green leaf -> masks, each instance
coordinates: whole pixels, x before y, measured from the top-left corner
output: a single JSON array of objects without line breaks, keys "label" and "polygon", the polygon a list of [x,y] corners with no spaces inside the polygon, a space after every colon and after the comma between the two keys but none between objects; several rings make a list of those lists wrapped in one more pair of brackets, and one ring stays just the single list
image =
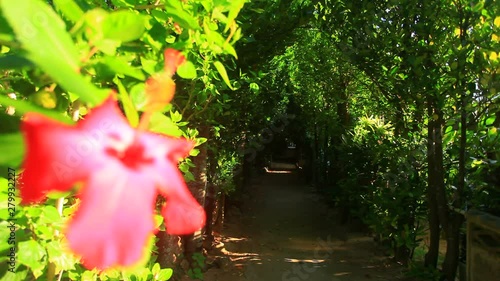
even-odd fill
[{"label": "green leaf", "polygon": [[7,271],[1,280],[4,281],[23,281],[28,280],[33,277],[30,276],[28,279],[28,271],[30,271],[26,268],[23,270],[19,268],[16,268],[14,273]]},{"label": "green leaf", "polygon": [[[3,252],[10,249],[13,245],[9,244],[9,239],[11,232],[9,228],[9,222],[5,219],[9,217],[9,216],[7,212],[3,212],[6,214],[6,218],[2,218],[2,221],[0,221],[0,240],[4,243],[0,244],[0,252]],[[1,185],[3,186],[7,186],[7,180],[3,178],[0,178],[0,182],[1,181],[5,180],[5,185]],[[8,206],[7,202],[5,202],[5,210],[7,210]],[[8,198],[7,195],[6,198]]]},{"label": "green leaf", "polygon": [[105,38],[109,39],[116,40],[123,42],[127,42],[136,40],[142,37],[145,29],[145,19],[142,15],[134,13],[135,12],[124,10],[119,10],[121,11],[114,12],[108,15],[105,19],[102,26],[103,30],[103,34]]},{"label": "green leaf", "polygon": [[456,131],[451,131],[451,132],[444,134],[442,142],[443,142],[443,146],[446,146],[449,142],[453,140],[456,134]]},{"label": "green leaf", "polygon": [[93,281],[97,280],[97,274],[93,271],[91,271],[87,270],[83,272],[80,278],[81,281]]},{"label": "green leaf", "polygon": [[171,17],[173,21],[179,25],[184,28],[196,30],[201,29],[196,19],[184,10],[182,3],[178,0],[168,0],[164,1],[166,13],[168,17]]},{"label": "green leaf", "polygon": [[258,84],[253,82],[249,84],[249,86],[252,91],[252,92],[257,93],[258,93],[260,88]]},{"label": "green leaf", "polygon": [[197,77],[197,73],[196,68],[192,62],[188,61],[186,61],[186,62],[180,65],[177,70],[177,74],[181,77],[187,79],[194,79]]},{"label": "green leaf", "polygon": [[155,213],[154,219],[155,223],[155,227],[158,228],[164,221],[164,219],[162,215],[156,214]]},{"label": "green leaf", "polygon": [[196,138],[196,146],[198,146],[208,141],[208,139],[206,138]]},{"label": "green leaf", "polygon": [[53,2],[57,9],[59,9],[62,13],[64,15],[72,22],[76,22],[80,20],[83,17],[84,13],[80,7],[74,1],[70,0],[53,0]]},{"label": "green leaf", "polygon": [[153,132],[161,133],[169,136],[178,137],[182,136],[182,132],[174,122],[168,117],[158,112],[156,112],[151,115],[150,125],[149,129]]},{"label": "green leaf", "polygon": [[172,277],[173,273],[173,270],[169,268],[164,268],[166,269],[161,269],[157,276],[156,276],[155,280],[159,280],[163,281],[168,280]]},{"label": "green leaf", "polygon": [[111,1],[115,6],[120,7],[134,7],[134,4],[137,4],[137,0],[113,0]]},{"label": "green leaf", "polygon": [[151,271],[152,274],[155,275],[161,270],[161,268],[159,264],[160,263],[155,263],[152,268]]},{"label": "green leaf", "polygon": [[177,123],[181,121],[182,119],[182,114],[180,112],[174,111],[176,112],[172,111],[170,113],[170,118],[171,118],[173,122]]},{"label": "green leaf", "polygon": [[19,133],[14,133],[12,134],[4,134],[0,135],[0,143],[2,144],[0,147],[0,166],[13,167],[18,167],[21,165],[25,152],[25,148],[23,140],[23,136]]},{"label": "green leaf", "polygon": [[200,150],[198,149],[193,149],[191,150],[189,155],[195,157],[200,153]]},{"label": "green leaf", "polygon": [[133,86],[130,91],[130,98],[132,102],[136,109],[136,110],[141,111],[143,110],[147,103],[147,97],[145,93],[145,85],[144,83],[140,83]]},{"label": "green leaf", "polygon": [[43,261],[46,255],[46,251],[39,243],[34,240],[29,240],[27,241],[19,242],[18,245],[17,259],[19,263],[23,264],[32,269],[34,275],[37,278],[42,275],[46,263]]},{"label": "green leaf", "polygon": [[2,1],[1,5],[4,11],[5,16],[15,32],[17,38],[30,53],[35,60],[43,60],[49,58],[54,58],[65,62],[74,70],[79,69],[79,57],[77,49],[66,30],[65,24],[55,13],[50,6],[40,0],[21,0],[17,1]]},{"label": "green leaf", "polygon": [[150,75],[151,75],[157,72],[156,69],[158,62],[155,60],[151,60],[141,57],[140,59],[143,70]]},{"label": "green leaf", "polygon": [[135,78],[142,81],[146,78],[144,74],[140,69],[132,67],[123,57],[104,56],[101,60],[101,62],[113,72],[117,74],[122,74],[131,77]]},{"label": "green leaf", "polygon": [[496,117],[494,116],[487,118],[485,122],[486,126],[490,126],[494,124]]},{"label": "green leaf", "polygon": [[162,22],[168,22],[169,18],[169,17],[165,11],[157,10],[151,10],[151,14],[157,21],[161,23]]},{"label": "green leaf", "polygon": [[498,131],[496,127],[491,127],[488,131],[488,135],[493,138],[496,138],[498,133]]},{"label": "green leaf", "polygon": [[150,268],[146,268],[142,267],[143,268],[139,268],[135,270],[134,271],[134,276],[135,274],[138,278],[135,280],[142,281],[147,281],[151,280],[151,273],[149,269]]},{"label": "green leaf", "polygon": [[57,223],[61,221],[61,217],[57,209],[53,206],[44,206],[42,214],[39,221],[41,223]]},{"label": "green leaf", "polygon": [[114,56],[116,53],[116,49],[120,46],[120,42],[118,41],[113,40],[109,39],[102,39],[95,42],[95,46],[101,51],[105,54],[110,56]]},{"label": "green leaf", "polygon": [[238,58],[237,55],[236,50],[234,48],[230,43],[226,42],[223,45],[224,51],[229,54],[236,58],[236,59]]},{"label": "green leaf", "polygon": [[79,54],[77,49],[70,36],[67,32],[63,22],[52,9],[51,7],[41,0],[20,0],[16,1],[0,1],[0,5],[8,22],[15,32],[17,39],[21,42],[24,49],[28,51],[27,57],[45,72],[53,78],[67,90],[80,96],[82,100],[90,103],[94,105],[100,103],[108,95],[108,91],[98,89],[79,74]]},{"label": "green leaf", "polygon": [[78,261],[78,259],[67,252],[62,246],[61,241],[51,241],[46,244],[47,253],[48,251],[49,261],[54,263],[56,265],[57,271],[64,270],[70,270],[75,269],[75,265]]},{"label": "green leaf", "polygon": [[399,68],[396,66],[397,67],[393,67],[390,72],[389,75],[392,76],[397,72]]},{"label": "green leaf", "polygon": [[119,97],[122,103],[124,108],[125,114],[132,127],[136,127],[139,123],[139,116],[126,89],[125,88],[118,77],[117,77],[113,80],[118,87],[119,93]]},{"label": "green leaf", "polygon": [[484,1],[479,1],[474,5],[472,7],[472,11],[477,13],[477,12],[481,11],[484,7]]},{"label": "green leaf", "polygon": [[243,7],[246,0],[233,0],[229,3],[231,3],[231,7],[228,16],[228,18],[224,32],[227,32],[229,29],[231,25]]},{"label": "green leaf", "polygon": [[214,64],[214,65],[224,81],[228,87],[232,90],[234,90],[233,86],[231,84],[226,70],[223,64],[219,61],[215,61]]}]

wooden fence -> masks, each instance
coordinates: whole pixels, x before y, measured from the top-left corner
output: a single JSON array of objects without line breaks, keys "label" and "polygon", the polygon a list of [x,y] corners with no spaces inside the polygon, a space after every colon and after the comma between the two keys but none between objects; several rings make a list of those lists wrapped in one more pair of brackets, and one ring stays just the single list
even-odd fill
[{"label": "wooden fence", "polygon": [[469,210],[466,215],[467,223],[467,281],[496,281],[500,280],[500,218],[477,210]]}]

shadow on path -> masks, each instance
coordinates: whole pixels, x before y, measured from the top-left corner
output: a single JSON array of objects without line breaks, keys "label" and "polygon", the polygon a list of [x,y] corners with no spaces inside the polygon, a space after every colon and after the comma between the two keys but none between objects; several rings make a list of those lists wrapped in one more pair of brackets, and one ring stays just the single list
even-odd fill
[{"label": "shadow on path", "polygon": [[399,280],[401,268],[390,264],[386,257],[378,254],[373,240],[361,233],[349,232],[348,227],[340,225],[337,221],[335,211],[328,208],[312,188],[303,184],[295,173],[266,173],[258,182],[251,185],[239,209],[233,208],[229,214],[227,228],[223,233],[222,242],[224,247],[221,252],[225,257],[220,269],[210,269],[205,276],[205,280],[212,281],[298,281],[302,280],[323,281]]}]

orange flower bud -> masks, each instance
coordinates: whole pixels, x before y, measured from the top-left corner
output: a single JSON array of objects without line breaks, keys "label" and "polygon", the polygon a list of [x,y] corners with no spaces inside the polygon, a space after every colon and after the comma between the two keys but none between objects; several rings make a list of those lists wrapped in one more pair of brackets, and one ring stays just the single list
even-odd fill
[{"label": "orange flower bud", "polygon": [[160,110],[170,103],[175,93],[175,84],[171,77],[168,73],[158,73],[149,78],[146,82],[145,87],[145,92],[147,96],[148,100],[146,111],[155,111]]},{"label": "orange flower bud", "polygon": [[165,63],[165,70],[171,77],[175,73],[178,67],[185,62],[185,58],[183,54],[175,49],[169,48],[167,49],[166,49],[164,53]]}]

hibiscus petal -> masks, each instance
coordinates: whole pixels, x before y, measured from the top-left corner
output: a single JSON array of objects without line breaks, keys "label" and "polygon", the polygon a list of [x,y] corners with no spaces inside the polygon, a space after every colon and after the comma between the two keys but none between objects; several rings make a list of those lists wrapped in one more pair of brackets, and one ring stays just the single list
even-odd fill
[{"label": "hibiscus petal", "polygon": [[150,151],[150,156],[156,155],[154,170],[149,170],[149,178],[154,178],[160,193],[168,199],[167,203],[162,210],[162,214],[165,219],[166,228],[168,233],[179,235],[192,233],[200,229],[204,226],[206,217],[203,207],[199,204],[188,189],[184,181],[182,174],[178,171],[177,163],[180,159],[186,157],[195,144],[191,140],[179,139],[149,133],[141,135],[141,140],[146,147],[155,149]]},{"label": "hibiscus petal", "polygon": [[178,235],[190,234],[200,229],[205,225],[206,217],[204,209],[195,199],[187,188],[181,174],[176,170],[171,170],[168,174],[168,193],[166,194],[167,202],[161,211],[165,219],[166,231],[171,234]]},{"label": "hibiscus petal", "polygon": [[83,180],[87,177],[90,167],[85,160],[87,153],[87,147],[79,132],[72,127],[58,123],[38,114],[28,113],[22,125],[22,130],[25,136],[26,148],[26,157],[23,164],[24,171],[20,180],[20,189],[22,201],[24,203],[38,202],[44,199],[47,192],[52,190],[65,191],[72,187],[75,182]]},{"label": "hibiscus petal", "polygon": [[[125,119],[119,110],[115,101],[111,97],[100,106],[95,108],[88,114],[86,119],[75,126],[71,126],[55,121],[36,113],[26,113],[21,129],[25,135],[26,149],[26,157],[23,164],[24,171],[20,181],[20,187],[22,202],[28,203],[43,201],[47,192],[52,191],[66,191],[79,181],[84,181],[92,171],[97,170],[107,161],[103,149],[111,143],[116,143],[116,139],[133,139],[133,130],[127,124]],[[122,140],[123,145],[127,143]]]},{"label": "hibiscus petal", "polygon": [[92,151],[99,155],[105,156],[104,149],[111,147],[118,150],[123,150],[131,144],[134,140],[135,132],[119,108],[115,99],[111,96],[100,106],[96,107],[77,124],[77,127],[82,135],[84,135],[86,139],[90,140],[96,149]]},{"label": "hibiscus petal", "polygon": [[69,244],[73,251],[82,257],[83,262],[87,268],[94,268],[103,269],[117,265],[126,266],[134,264],[142,257],[147,240],[155,229],[153,216],[157,192],[153,181],[146,178],[141,172],[128,169],[117,163],[94,173],[82,192],[81,205],[70,223],[66,233]]}]

